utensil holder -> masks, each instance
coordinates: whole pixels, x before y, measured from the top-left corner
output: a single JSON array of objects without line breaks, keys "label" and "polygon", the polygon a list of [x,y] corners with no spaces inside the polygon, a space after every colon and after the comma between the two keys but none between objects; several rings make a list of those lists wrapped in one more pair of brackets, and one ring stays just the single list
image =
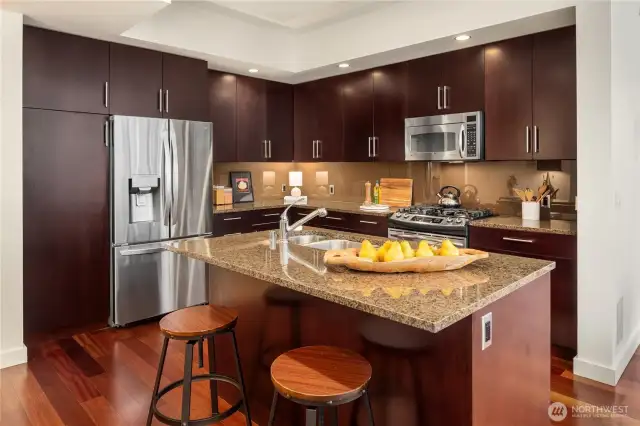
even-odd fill
[{"label": "utensil holder", "polygon": [[530,201],[522,202],[522,219],[527,220],[540,221],[540,205],[538,202]]}]

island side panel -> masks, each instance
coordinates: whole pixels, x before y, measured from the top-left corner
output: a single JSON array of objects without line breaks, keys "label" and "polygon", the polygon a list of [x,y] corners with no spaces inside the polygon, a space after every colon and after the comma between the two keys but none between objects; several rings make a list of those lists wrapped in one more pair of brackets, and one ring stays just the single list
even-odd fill
[{"label": "island side panel", "polygon": [[[473,314],[473,364],[473,426],[537,426],[550,423],[547,412],[550,395],[550,350],[550,274],[547,273],[506,297]],[[482,316],[492,312],[493,331],[492,345],[482,351]]]},{"label": "island side panel", "polygon": [[[218,267],[210,266],[209,300],[211,304],[229,306],[239,311],[239,321],[236,329],[253,419],[259,426],[266,426],[273,389],[270,379],[269,366],[278,355],[297,346],[314,345],[331,345],[349,348],[362,354],[372,363],[373,371],[370,392],[377,426],[422,426],[421,421],[428,425],[472,426],[472,347],[472,317],[468,317],[437,333],[427,332],[307,295]],[[219,372],[236,376],[231,342],[225,335],[217,339],[216,352]],[[276,424],[295,425],[302,420],[303,411],[292,403],[283,400],[279,403]],[[340,424],[352,425],[353,410],[356,410],[357,425],[366,425],[366,413],[361,405],[348,404],[339,408]],[[234,389],[223,387],[220,392],[221,397],[231,403],[238,397]],[[415,347],[410,349],[385,346],[378,343],[395,341],[401,345],[408,341]],[[295,309],[299,311],[299,325],[295,325]],[[298,341],[292,334],[298,327],[300,331]],[[276,305],[270,298],[275,293]]]}]

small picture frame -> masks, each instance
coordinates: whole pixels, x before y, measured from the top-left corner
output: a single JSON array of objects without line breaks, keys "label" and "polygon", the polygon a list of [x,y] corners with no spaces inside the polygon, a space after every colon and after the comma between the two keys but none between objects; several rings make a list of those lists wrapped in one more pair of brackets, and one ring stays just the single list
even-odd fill
[{"label": "small picture frame", "polygon": [[232,171],[230,174],[230,185],[232,189],[233,199],[233,203],[254,202],[252,181],[251,176],[251,172],[245,171]]}]

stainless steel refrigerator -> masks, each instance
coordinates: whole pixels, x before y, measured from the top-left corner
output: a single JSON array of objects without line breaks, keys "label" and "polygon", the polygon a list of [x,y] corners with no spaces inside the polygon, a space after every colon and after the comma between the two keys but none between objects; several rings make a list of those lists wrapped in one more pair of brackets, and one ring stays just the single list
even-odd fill
[{"label": "stainless steel refrigerator", "polygon": [[111,270],[111,325],[119,326],[208,301],[205,263],[168,252],[164,247],[170,241],[191,238],[200,238],[212,235],[211,185],[212,163],[212,123],[166,119],[112,116],[108,124],[110,146]]}]

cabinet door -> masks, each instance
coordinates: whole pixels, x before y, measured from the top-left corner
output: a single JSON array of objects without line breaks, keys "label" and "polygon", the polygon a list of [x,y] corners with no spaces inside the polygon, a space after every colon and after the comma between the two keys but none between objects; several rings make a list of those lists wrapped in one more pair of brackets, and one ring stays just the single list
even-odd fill
[{"label": "cabinet door", "polygon": [[405,161],[404,138],[404,121],[407,116],[406,109],[407,77],[408,66],[405,62],[378,68],[373,71],[374,87],[374,132],[376,148],[376,159],[382,161]]},{"label": "cabinet door", "polygon": [[317,161],[315,157],[315,146],[314,142],[318,137],[316,132],[317,122],[314,105],[314,82],[299,84],[294,86],[294,161],[308,162]]},{"label": "cabinet door", "polygon": [[342,102],[344,125],[344,161],[371,161],[375,158],[373,148],[374,124],[374,107],[373,74],[369,70],[355,73],[344,75],[342,89]]},{"label": "cabinet door", "polygon": [[487,46],[485,50],[485,160],[526,160],[532,158],[532,57],[533,37],[527,36],[508,40]]},{"label": "cabinet door", "polygon": [[109,283],[110,257],[109,253],[108,150],[104,143],[104,132],[107,116],[24,108],[23,112],[24,248],[24,295],[24,328],[27,341],[41,333],[48,333],[71,327],[80,327],[96,323],[107,324],[109,313]]},{"label": "cabinet door", "polygon": [[23,106],[34,108],[107,114],[109,112],[107,100],[107,85],[109,78],[109,43],[92,39],[31,27],[25,25],[23,44]]},{"label": "cabinet door", "polygon": [[148,117],[162,117],[162,53],[155,51],[114,43],[110,43],[109,78],[109,110],[112,115],[124,115]]},{"label": "cabinet door", "polygon": [[209,84],[209,98],[210,120],[213,124],[212,128],[213,146],[213,162],[237,162],[236,116],[236,75],[210,70],[208,78]]},{"label": "cabinet door", "polygon": [[257,161],[266,161],[268,156],[266,140],[267,119],[266,84],[265,80],[242,76],[237,76],[237,127],[238,161],[256,162]]},{"label": "cabinet door", "polygon": [[537,128],[537,142],[535,146],[534,159],[576,159],[577,130],[576,79],[576,50],[575,27],[571,26],[534,35],[533,64],[533,123]]},{"label": "cabinet door", "polygon": [[267,125],[266,136],[269,141],[269,156],[268,161],[281,162],[289,162],[293,160],[293,85],[270,81],[266,81],[267,105]]},{"label": "cabinet door", "polygon": [[163,58],[163,88],[165,92],[164,117],[186,120],[199,121],[207,121],[209,117],[209,111],[207,91],[207,65],[206,61],[164,53]]},{"label": "cabinet door", "polygon": [[342,75],[338,77],[330,78],[316,81],[313,85],[315,114],[317,118],[317,125],[316,130],[318,135],[319,145],[318,151],[319,157],[316,161],[330,162],[331,161],[343,161],[343,121],[341,105],[341,81]]},{"label": "cabinet door", "polygon": [[484,110],[484,47],[479,46],[470,48],[453,51],[442,55],[443,65],[442,85],[443,89],[443,110],[445,114],[479,111]]},{"label": "cabinet door", "polygon": [[442,72],[442,55],[436,55],[409,61],[408,65],[409,87],[408,94],[408,117],[418,117],[444,114],[443,109],[443,105],[442,92],[439,93],[438,87],[442,88],[441,78]]}]

